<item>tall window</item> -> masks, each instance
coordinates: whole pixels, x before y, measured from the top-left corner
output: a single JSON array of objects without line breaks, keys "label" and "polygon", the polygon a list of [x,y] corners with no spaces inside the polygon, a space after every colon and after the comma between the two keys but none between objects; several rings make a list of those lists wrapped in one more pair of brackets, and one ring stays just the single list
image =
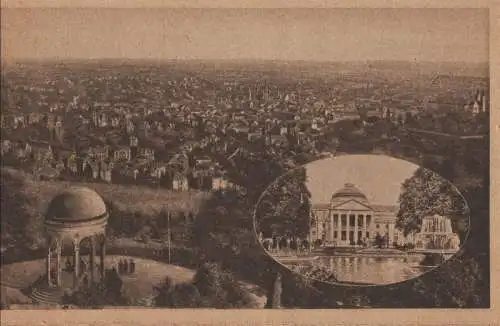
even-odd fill
[{"label": "tall window", "polygon": [[344,241],[346,240],[346,231],[342,231],[341,234],[341,240]]},{"label": "tall window", "polygon": [[355,225],[355,217],[357,217],[353,214],[349,215],[349,226],[354,227]]},{"label": "tall window", "polygon": [[347,224],[347,216],[346,214],[342,214],[341,217],[341,223],[342,227],[345,227]]},{"label": "tall window", "polygon": [[363,215],[358,215],[358,226],[363,227]]}]

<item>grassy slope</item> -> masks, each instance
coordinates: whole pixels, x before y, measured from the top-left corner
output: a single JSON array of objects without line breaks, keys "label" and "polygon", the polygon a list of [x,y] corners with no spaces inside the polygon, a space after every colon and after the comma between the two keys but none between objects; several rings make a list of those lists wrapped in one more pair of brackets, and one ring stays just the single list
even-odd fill
[{"label": "grassy slope", "polygon": [[2,168],[2,173],[9,173],[16,174],[24,179],[25,184],[21,191],[33,199],[33,203],[30,211],[37,212],[41,215],[46,210],[51,199],[61,191],[72,186],[81,186],[93,189],[98,193],[106,200],[111,201],[119,209],[123,211],[134,212],[138,212],[145,215],[152,215],[163,209],[170,211],[197,212],[201,204],[210,194],[197,191],[179,192],[175,192],[164,189],[156,189],[146,186],[124,185],[97,183],[81,183],[58,181],[44,181],[34,180],[28,175],[12,169],[6,168]]}]

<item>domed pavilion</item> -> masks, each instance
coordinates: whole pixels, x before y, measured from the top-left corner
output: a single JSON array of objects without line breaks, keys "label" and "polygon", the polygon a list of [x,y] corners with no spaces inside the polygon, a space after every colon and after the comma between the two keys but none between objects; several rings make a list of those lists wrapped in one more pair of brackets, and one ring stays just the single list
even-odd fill
[{"label": "domed pavilion", "polygon": [[[103,200],[94,190],[83,187],[72,187],[55,196],[50,203],[45,218],[45,229],[48,236],[48,249],[46,261],[47,282],[49,287],[58,288],[76,288],[85,280],[90,283],[104,278],[105,272],[105,258],[106,242],[105,232],[108,216],[107,208]],[[62,251],[69,245],[71,253],[65,265],[64,270],[61,261]],[[72,273],[72,282],[64,282],[62,275],[68,276],[68,273]],[[81,248],[87,249],[88,255],[81,255]],[[96,262],[96,251],[99,255],[99,263]]]}]

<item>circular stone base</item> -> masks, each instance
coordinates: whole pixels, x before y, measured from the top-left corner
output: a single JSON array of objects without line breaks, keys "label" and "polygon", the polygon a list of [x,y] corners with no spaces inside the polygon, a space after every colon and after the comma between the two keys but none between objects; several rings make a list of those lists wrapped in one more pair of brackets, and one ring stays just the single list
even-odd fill
[{"label": "circular stone base", "polygon": [[[135,273],[120,275],[123,282],[123,290],[126,296],[132,299],[131,301],[137,304],[154,295],[154,286],[158,285],[168,276],[176,282],[188,282],[192,280],[195,271],[178,266],[166,264],[152,260],[127,256],[116,256],[112,255],[106,257],[105,265],[108,270],[114,267],[118,270],[118,263],[120,259],[134,260],[135,264]],[[21,262],[0,266],[1,286],[22,290],[27,288],[35,282],[41,275],[45,274],[45,259],[31,261]],[[68,282],[72,280],[70,273],[63,272],[64,276],[68,276]],[[54,296],[51,296],[49,302],[53,301]],[[46,296],[44,292],[42,296]]]}]

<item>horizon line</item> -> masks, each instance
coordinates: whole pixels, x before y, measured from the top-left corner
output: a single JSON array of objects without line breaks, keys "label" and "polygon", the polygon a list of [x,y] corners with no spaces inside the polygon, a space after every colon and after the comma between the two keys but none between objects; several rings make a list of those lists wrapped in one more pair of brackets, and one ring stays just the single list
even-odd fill
[{"label": "horizon line", "polygon": [[1,62],[6,63],[42,62],[88,61],[96,62],[101,61],[129,61],[182,62],[266,62],[289,63],[297,63],[301,62],[310,63],[321,63],[325,64],[340,63],[377,63],[392,62],[414,64],[479,64],[485,64],[489,65],[490,60],[482,61],[450,60],[439,60],[435,61],[410,59],[406,60],[400,59],[396,60],[392,59],[341,60],[288,59],[279,59],[261,58],[257,59],[251,58],[223,58],[219,59],[209,58],[153,58],[149,57],[139,58],[107,57],[96,58],[70,57],[63,58],[55,57],[38,58],[32,57],[7,58],[2,55]]}]

